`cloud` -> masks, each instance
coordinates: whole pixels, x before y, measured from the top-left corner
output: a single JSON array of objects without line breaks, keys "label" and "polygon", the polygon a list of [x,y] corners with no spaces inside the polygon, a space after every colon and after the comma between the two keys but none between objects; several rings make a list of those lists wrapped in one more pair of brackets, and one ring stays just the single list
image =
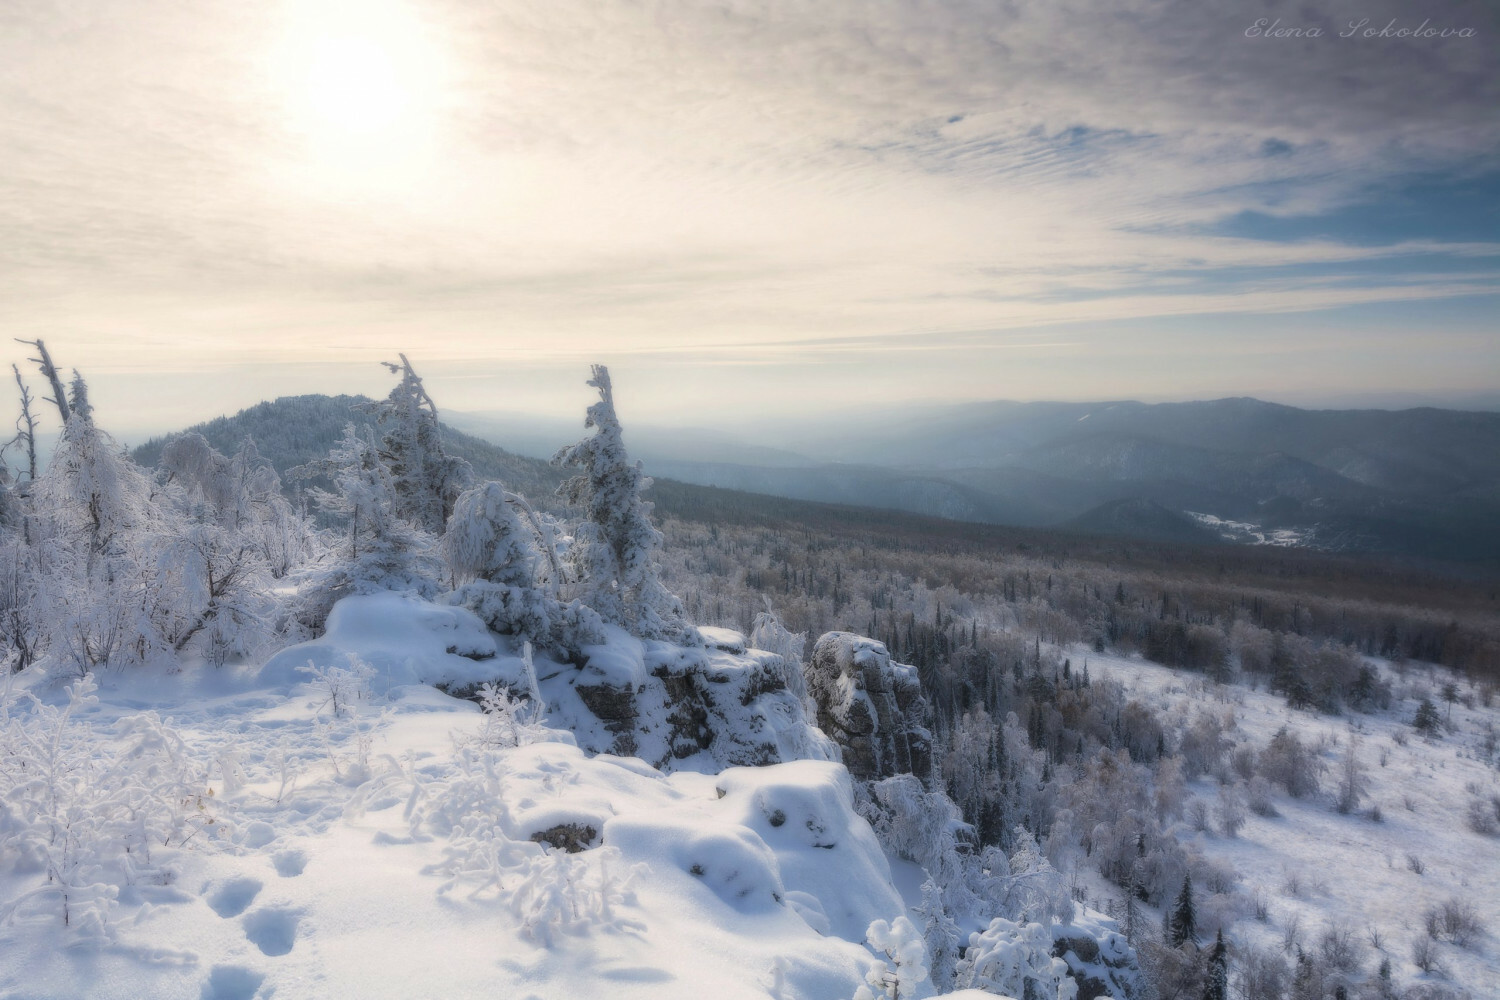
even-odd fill
[{"label": "cloud", "polygon": [[[1500,8],[1474,1],[1423,8],[1433,25],[1475,28],[1477,39],[1338,38],[1349,21],[1421,23],[1394,0],[1307,6],[1274,0],[1251,12],[1188,0],[1130,0],[1104,8],[1077,0],[792,3],[788,0],[561,0],[551,3],[390,0],[9,5],[0,21],[0,317],[18,334],[68,338],[99,364],[243,364],[378,356],[415,345],[440,358],[571,358],[604,351],[654,364],[668,359],[833,365],[863,353],[869,378],[901,379],[911,367],[878,370],[873,357],[929,350],[936,356],[1023,348],[941,334],[1241,313],[1266,317],[1380,302],[1428,302],[1440,327],[1448,299],[1495,292],[1494,243],[1470,205],[1495,205],[1495,187],[1477,168],[1500,148],[1500,78],[1491,64]],[[421,96],[421,127],[366,142],[310,132],[283,57],[316,32],[362,31],[366,21],[435,69]],[[1260,17],[1324,31],[1321,38],[1247,37]],[[1379,261],[1410,262],[1377,281]]]}]

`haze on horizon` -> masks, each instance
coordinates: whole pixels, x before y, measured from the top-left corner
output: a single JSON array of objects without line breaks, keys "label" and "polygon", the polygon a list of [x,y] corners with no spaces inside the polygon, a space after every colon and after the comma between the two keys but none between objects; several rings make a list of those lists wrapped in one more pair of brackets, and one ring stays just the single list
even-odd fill
[{"label": "haze on horizon", "polygon": [[[82,368],[110,427],[130,433],[183,426],[281,394],[385,392],[380,362],[407,351],[448,409],[581,414],[588,362],[609,362],[622,389],[622,412],[653,422],[715,426],[878,404],[989,399],[1192,399],[1244,394],[1301,405],[1480,404],[1500,390],[1500,158],[1499,9],[1488,3],[1329,3],[1313,22],[1301,5],[1130,1],[1101,16],[1080,0],[781,3],[286,0],[261,4],[79,0],[9,6],[0,19],[0,319],[11,337],[45,338],[62,366]],[[1416,29],[1423,19],[1474,37],[1339,37],[1352,21]],[[1247,36],[1261,18],[1323,30],[1320,39]]]}]

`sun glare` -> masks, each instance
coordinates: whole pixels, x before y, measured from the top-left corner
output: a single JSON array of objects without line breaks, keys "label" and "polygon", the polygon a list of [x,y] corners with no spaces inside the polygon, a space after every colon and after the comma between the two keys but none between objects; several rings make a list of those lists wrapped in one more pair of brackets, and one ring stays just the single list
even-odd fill
[{"label": "sun glare", "polygon": [[308,108],[327,127],[358,133],[371,133],[393,126],[411,106],[412,88],[404,81],[389,51],[376,40],[356,36],[321,40],[315,45],[306,80]]},{"label": "sun glare", "polygon": [[285,33],[271,68],[285,108],[283,125],[294,142],[296,174],[318,186],[345,189],[388,188],[420,181],[421,170],[435,158],[434,142],[445,88],[445,59],[420,17],[398,0],[363,0],[357,3],[333,1],[325,4],[288,4]]}]

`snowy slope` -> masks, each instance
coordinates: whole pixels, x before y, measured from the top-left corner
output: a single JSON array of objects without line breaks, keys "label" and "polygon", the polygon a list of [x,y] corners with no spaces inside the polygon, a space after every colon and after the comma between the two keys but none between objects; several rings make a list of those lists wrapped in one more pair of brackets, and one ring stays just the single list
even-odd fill
[{"label": "snowy slope", "polygon": [[[1276,817],[1249,814],[1236,838],[1180,823],[1177,835],[1198,845],[1208,857],[1231,862],[1240,875],[1244,902],[1229,938],[1280,953],[1289,940],[1313,953],[1329,928],[1350,930],[1364,970],[1372,973],[1383,957],[1390,958],[1394,981],[1448,983],[1483,998],[1500,991],[1500,838],[1475,832],[1468,824],[1469,803],[1500,795],[1500,776],[1485,742],[1495,730],[1497,712],[1480,704],[1452,706],[1452,730],[1433,741],[1418,736],[1409,725],[1424,694],[1439,702],[1440,679],[1414,667],[1404,679],[1381,664],[1397,695],[1389,711],[1334,718],[1289,709],[1282,697],[1237,686],[1215,686],[1199,677],[1141,661],[1076,650],[1070,651],[1096,675],[1124,682],[1131,695],[1170,718],[1187,721],[1204,711],[1234,719],[1227,735],[1236,747],[1262,748],[1283,726],[1317,749],[1324,766],[1319,793],[1303,798],[1275,795]],[[1413,963],[1412,945],[1426,936],[1425,912],[1450,900],[1471,904],[1484,929],[1463,947],[1446,940],[1438,944],[1439,969],[1426,974]],[[1334,796],[1350,739],[1368,789],[1357,809],[1343,816],[1334,809]],[[1189,785],[1190,792],[1212,805],[1218,801],[1218,781],[1207,776]],[[1097,903],[1119,895],[1119,889],[1096,881]],[[1249,900],[1264,899],[1267,919],[1257,920]]]}]

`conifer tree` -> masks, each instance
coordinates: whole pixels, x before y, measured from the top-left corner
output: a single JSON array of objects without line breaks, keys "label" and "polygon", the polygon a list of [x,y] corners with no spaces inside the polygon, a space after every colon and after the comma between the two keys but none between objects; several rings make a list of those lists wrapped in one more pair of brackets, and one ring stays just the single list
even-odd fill
[{"label": "conifer tree", "polygon": [[442,444],[436,407],[405,355],[400,354],[400,363],[382,363],[400,379],[385,400],[362,404],[354,408],[374,414],[383,433],[377,455],[389,472],[395,513],[430,534],[440,535],[459,495],[473,484],[473,471],[465,460],[445,454]]},{"label": "conifer tree", "polygon": [[372,433],[362,436],[351,423],[328,457],[288,471],[291,476],[305,480],[324,475],[333,480],[336,489],[331,492],[315,488],[308,491],[319,508],[346,524],[345,542],[339,546],[340,563],[324,574],[320,583],[309,590],[305,606],[299,617],[305,626],[319,628],[335,601],[349,594],[391,590],[412,590],[428,596],[435,591],[436,560],[426,548],[429,539],[396,512],[398,505],[389,472],[379,458]]},{"label": "conifer tree", "polygon": [[1420,732],[1430,736],[1437,733],[1442,724],[1435,706],[1429,698],[1424,697],[1420,703],[1411,725]]},{"label": "conifer tree", "polygon": [[1227,950],[1221,929],[1217,932],[1215,944],[1209,956],[1203,1000],[1228,1000],[1228,963]]},{"label": "conifer tree", "polygon": [[1168,940],[1173,947],[1179,947],[1185,943],[1196,941],[1196,922],[1190,875],[1184,877],[1183,885],[1171,912],[1168,927]]},{"label": "conifer tree", "polygon": [[608,620],[643,638],[684,639],[691,637],[680,600],[661,583],[654,558],[664,539],[650,521],[651,504],[640,497],[652,482],[627,455],[613,401],[610,377],[606,366],[594,365],[588,384],[598,389],[600,400],[588,407],[585,425],[596,432],[555,455],[553,464],[580,468],[582,472],[559,487],[558,494],[584,511],[586,520],[578,527],[568,557],[582,601]]}]

